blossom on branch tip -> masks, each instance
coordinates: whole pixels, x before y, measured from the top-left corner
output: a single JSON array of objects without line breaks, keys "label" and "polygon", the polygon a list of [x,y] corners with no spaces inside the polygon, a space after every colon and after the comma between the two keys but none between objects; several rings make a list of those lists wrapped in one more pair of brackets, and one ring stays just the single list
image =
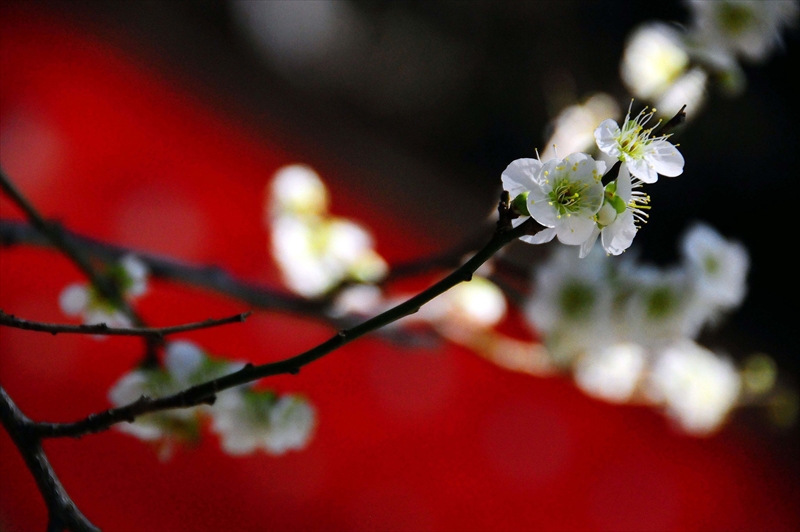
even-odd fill
[{"label": "blossom on branch tip", "polygon": [[[74,283],[67,286],[61,293],[59,299],[59,304],[65,315],[72,316],[79,316],[85,324],[93,325],[103,323],[110,327],[128,327],[132,325],[130,319],[114,303],[103,297],[94,286],[84,283]],[[149,272],[147,265],[133,255],[126,255],[116,264],[111,266],[107,273],[118,287],[123,298],[127,300],[132,300],[141,296],[146,292]]]},{"label": "blossom on branch tip", "polygon": [[668,141],[669,135],[651,137],[654,127],[648,129],[644,127],[654,114],[655,108],[648,113],[646,107],[634,119],[630,119],[630,108],[621,128],[614,119],[608,119],[602,122],[595,131],[595,137],[598,148],[604,153],[621,161],[628,166],[631,174],[645,183],[653,183],[657,181],[659,174],[671,177],[679,176],[683,171],[684,158],[673,144]]}]

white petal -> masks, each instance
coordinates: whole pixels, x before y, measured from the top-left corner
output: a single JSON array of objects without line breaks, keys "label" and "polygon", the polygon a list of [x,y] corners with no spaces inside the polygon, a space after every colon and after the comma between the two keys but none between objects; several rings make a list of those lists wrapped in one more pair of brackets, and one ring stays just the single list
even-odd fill
[{"label": "white petal", "polygon": [[576,216],[570,216],[568,217],[562,217],[559,224],[556,228],[559,241],[568,245],[580,245],[590,237],[596,224],[592,219]]},{"label": "white petal", "polygon": [[649,160],[655,171],[659,174],[670,177],[674,177],[679,175],[683,172],[684,162],[684,158],[674,145],[664,140],[654,141],[651,147],[654,151],[654,155],[645,156],[645,160]]},{"label": "white petal", "polygon": [[86,285],[77,283],[68,286],[63,290],[59,298],[59,303],[62,311],[68,316],[76,316],[81,314],[87,308],[89,301],[89,291]]},{"label": "white petal", "polygon": [[591,251],[593,247],[596,242],[597,238],[600,234],[600,230],[596,225],[592,232],[589,238],[581,245],[579,254],[579,258],[585,258]]},{"label": "white petal", "polygon": [[546,227],[554,227],[557,223],[558,219],[557,216],[557,212],[553,206],[548,204],[547,200],[542,200],[533,202],[529,194],[528,208],[531,215],[538,223]]},{"label": "white petal", "polygon": [[648,160],[643,158],[637,160],[627,159],[626,163],[631,174],[646,183],[655,183],[658,179],[658,173],[652,168],[648,162]]},{"label": "white petal", "polygon": [[535,185],[535,176],[542,167],[542,163],[536,159],[517,159],[508,165],[508,166],[501,176],[503,188],[509,192],[511,200],[521,193],[531,190]]},{"label": "white petal", "polygon": [[519,238],[526,243],[535,244],[541,244],[546,243],[552,240],[556,235],[556,228],[547,228],[538,232],[534,235],[526,235]]},{"label": "white petal", "polygon": [[622,164],[616,182],[616,193],[626,204],[630,202],[632,195],[632,190],[630,173],[626,164]]},{"label": "white petal", "polygon": [[619,125],[612,119],[605,119],[598,127],[594,133],[595,138],[598,148],[603,152],[613,157],[618,158],[621,152],[618,147],[617,139],[621,132]]},{"label": "white petal", "polygon": [[618,255],[629,248],[637,232],[632,211],[627,210],[618,216],[614,223],[607,227],[602,232],[602,244],[607,253],[611,255]]},{"label": "white petal", "polygon": [[192,375],[199,369],[204,359],[204,355],[201,349],[192,342],[184,341],[175,341],[169,343],[166,349],[166,353],[164,363],[170,375],[177,381],[181,383],[188,384]]}]

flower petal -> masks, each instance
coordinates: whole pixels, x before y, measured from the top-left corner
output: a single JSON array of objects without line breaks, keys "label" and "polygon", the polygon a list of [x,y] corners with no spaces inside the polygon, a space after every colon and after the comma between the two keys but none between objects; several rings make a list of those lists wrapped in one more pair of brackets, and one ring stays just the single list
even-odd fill
[{"label": "flower petal", "polygon": [[597,224],[591,219],[578,216],[569,216],[563,217],[558,221],[560,222],[556,228],[558,239],[563,243],[569,245],[580,245],[592,235],[593,230]]},{"label": "flower petal", "polygon": [[596,242],[597,238],[600,235],[601,231],[596,225],[592,232],[589,238],[581,245],[579,254],[579,258],[584,258],[590,253]]},{"label": "flower petal", "polygon": [[627,210],[619,215],[613,223],[602,231],[602,244],[607,253],[611,255],[618,255],[629,248],[637,232],[634,220],[633,211]]},{"label": "flower petal", "polygon": [[645,156],[645,160],[649,161],[655,171],[659,174],[669,177],[674,177],[680,175],[683,171],[684,163],[684,159],[682,155],[675,146],[665,140],[657,140],[650,146],[654,153],[649,156]]},{"label": "flower petal", "polygon": [[619,157],[621,153],[619,149],[617,139],[621,132],[619,125],[612,119],[606,119],[598,126],[594,133],[595,138],[598,148],[603,152],[615,158]]},{"label": "flower petal", "polygon": [[629,159],[625,160],[629,170],[632,175],[638,178],[645,183],[655,183],[658,179],[658,172],[649,164],[648,160],[643,158],[637,160]]},{"label": "flower petal", "polygon": [[540,231],[533,235],[526,235],[519,238],[526,243],[535,244],[541,244],[546,243],[552,240],[556,235],[556,228],[547,228]]},{"label": "flower petal", "polygon": [[535,185],[535,176],[542,167],[542,163],[536,159],[526,159],[518,159],[509,164],[505,171],[502,173],[501,178],[504,190],[508,191],[512,200],[521,193],[531,190]]}]

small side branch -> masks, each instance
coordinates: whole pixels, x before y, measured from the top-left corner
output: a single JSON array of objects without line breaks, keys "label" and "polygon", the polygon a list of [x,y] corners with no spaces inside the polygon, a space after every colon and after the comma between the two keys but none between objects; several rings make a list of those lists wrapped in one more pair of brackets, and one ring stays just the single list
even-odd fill
[{"label": "small side branch", "polygon": [[0,325],[27,330],[49,333],[54,335],[59,334],[81,334],[119,336],[135,336],[152,337],[160,339],[167,335],[184,332],[211,328],[233,323],[239,323],[245,321],[250,316],[251,312],[242,313],[219,319],[212,319],[175,326],[158,328],[148,327],[116,328],[108,326],[104,323],[88,325],[74,325],[46,323],[26,320],[8,314],[0,309]]},{"label": "small side branch", "polygon": [[4,389],[0,386],[0,420],[20,453],[32,474],[43,497],[49,516],[48,531],[59,532],[65,530],[77,532],[100,532],[98,528],[83,515],[69,496],[54,471],[42,447],[40,438],[33,431],[33,422],[22,413]]}]

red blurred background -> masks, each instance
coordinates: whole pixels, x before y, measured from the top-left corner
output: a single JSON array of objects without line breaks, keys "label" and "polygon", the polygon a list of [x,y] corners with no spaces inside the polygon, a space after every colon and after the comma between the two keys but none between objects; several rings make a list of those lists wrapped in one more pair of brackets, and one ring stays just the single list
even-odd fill
[{"label": "red blurred background", "polygon": [[[612,406],[587,398],[566,378],[541,379],[504,371],[453,345],[410,351],[373,337],[358,341],[303,369],[299,376],[272,378],[267,384],[278,390],[304,393],[317,408],[319,425],[308,449],[281,456],[227,457],[208,431],[197,447],[181,449],[166,463],[146,444],[114,430],[76,440],[48,440],[44,446],[63,484],[85,515],[106,531],[297,530],[800,530],[796,433],[772,433],[743,414],[719,434],[706,440],[681,435],[658,413],[642,407]],[[331,187],[333,212],[364,222],[376,235],[379,251],[390,263],[436,250],[459,223],[453,215],[434,217],[437,204],[410,185],[386,183],[368,160],[383,148],[363,152],[364,162],[324,141],[337,132],[305,136],[279,101],[256,122],[230,112],[230,97],[189,77],[165,55],[136,54],[136,36],[85,8],[72,13],[62,5],[4,2],[0,12],[0,164],[43,214],[84,235],[193,262],[219,265],[241,278],[280,287],[261,220],[264,189],[275,170],[288,163],[311,163]],[[137,339],[55,336],[4,328],[0,330],[0,382],[25,413],[36,420],[71,421],[108,406],[107,389],[142,356]],[[63,323],[57,301],[61,289],[82,276],[68,261],[52,251],[17,247],[0,253],[0,309],[28,319]],[[331,329],[297,317],[259,311],[243,324],[184,335],[223,357],[260,363],[288,357],[329,338]],[[47,515],[34,483],[6,432],[0,436],[0,531],[44,530]],[[170,325],[246,311],[242,304],[187,287],[156,282],[138,307],[150,324]],[[451,186],[426,178],[437,173],[434,164],[408,182],[425,184],[424,192],[433,196]],[[488,212],[493,201],[470,199],[455,214]],[[0,202],[2,218],[22,218],[4,197]],[[308,128],[307,115],[296,119]]]}]

